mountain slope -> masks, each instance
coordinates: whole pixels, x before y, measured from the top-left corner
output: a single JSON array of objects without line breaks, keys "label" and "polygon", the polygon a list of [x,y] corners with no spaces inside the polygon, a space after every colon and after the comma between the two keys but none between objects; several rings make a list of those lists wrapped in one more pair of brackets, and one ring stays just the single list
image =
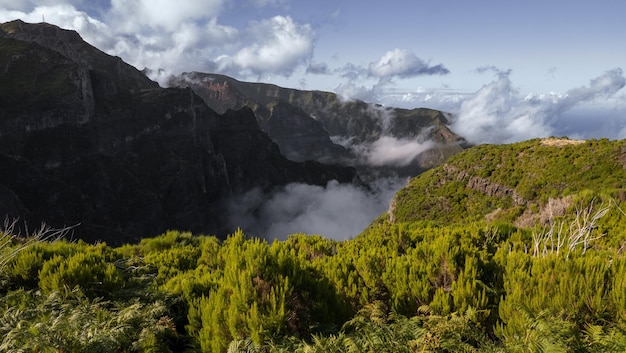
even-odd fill
[{"label": "mountain slope", "polygon": [[[464,140],[449,129],[447,116],[439,111],[423,108],[410,110],[395,108],[387,108],[358,101],[344,101],[334,93],[318,91],[305,91],[280,87],[268,84],[243,82],[221,75],[194,72],[183,74],[172,79],[170,85],[190,87],[214,109],[220,111],[248,106],[254,110],[259,124],[290,158],[297,160],[328,160],[357,166],[369,163],[357,154],[362,148],[369,149],[371,145],[385,136],[402,140],[419,142],[432,141],[436,144],[430,149],[418,155],[412,162],[401,166],[386,163],[383,169],[393,169],[404,175],[415,175],[435,165],[441,164],[447,157],[461,151],[466,144]],[[367,169],[360,168],[361,171],[367,173]],[[302,140],[311,142],[303,145]],[[342,146],[333,142],[342,142]],[[275,126],[281,127],[278,131]]]},{"label": "mountain slope", "polygon": [[595,140],[583,141],[550,138],[552,139],[537,139],[509,145],[486,145],[476,146],[450,158],[446,163],[415,178],[395,196],[389,211],[390,218],[396,222],[434,221],[440,224],[463,222],[482,219],[508,221],[520,226],[530,226],[547,221],[549,212],[554,216],[562,215],[566,209],[576,206],[575,200],[587,192],[604,195],[621,201],[625,201],[626,169],[626,141]]},{"label": "mountain slope", "polygon": [[34,226],[44,221],[56,227],[78,224],[74,236],[90,240],[100,239],[113,243],[132,241],[173,228],[221,234],[227,231],[224,202],[231,194],[258,187],[264,190],[294,182],[322,185],[333,179],[348,183],[357,179],[354,168],[325,165],[315,162],[298,163],[286,159],[258,125],[251,110],[229,111],[222,115],[216,113],[188,88],[161,88],[137,70],[119,59],[108,55],[82,41],[77,33],[46,24],[28,24],[21,21],[0,24],[0,125],[0,159],[5,170],[0,176],[0,216],[18,217]]}]

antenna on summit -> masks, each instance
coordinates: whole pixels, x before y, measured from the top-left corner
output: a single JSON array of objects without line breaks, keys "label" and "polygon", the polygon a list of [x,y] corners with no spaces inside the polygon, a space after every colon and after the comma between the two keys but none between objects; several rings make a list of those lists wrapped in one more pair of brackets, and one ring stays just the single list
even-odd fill
[{"label": "antenna on summit", "polygon": [[42,22],[45,23],[45,17],[43,13],[42,16]]}]

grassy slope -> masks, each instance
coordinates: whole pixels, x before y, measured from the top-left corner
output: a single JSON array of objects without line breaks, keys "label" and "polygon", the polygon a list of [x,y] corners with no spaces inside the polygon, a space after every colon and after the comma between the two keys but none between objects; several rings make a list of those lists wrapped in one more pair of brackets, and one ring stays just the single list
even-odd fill
[{"label": "grassy slope", "polygon": [[464,222],[483,219],[508,221],[525,226],[532,225],[532,220],[538,220],[548,204],[553,205],[556,200],[564,200],[565,206],[572,206],[577,197],[588,191],[623,201],[626,182],[626,141],[593,140],[581,141],[546,139],[537,139],[508,145],[480,145],[451,157],[446,164],[431,170],[415,178],[395,196],[392,208],[393,219],[397,222],[408,222],[427,220],[442,224]]}]

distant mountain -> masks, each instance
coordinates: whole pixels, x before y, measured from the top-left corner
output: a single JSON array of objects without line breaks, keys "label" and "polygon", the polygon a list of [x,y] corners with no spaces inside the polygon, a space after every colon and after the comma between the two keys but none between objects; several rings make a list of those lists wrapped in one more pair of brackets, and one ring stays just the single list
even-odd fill
[{"label": "distant mountain", "polygon": [[550,138],[533,140],[507,145],[482,145],[473,147],[452,157],[444,164],[428,171],[411,180],[407,186],[398,192],[392,202],[388,215],[390,220],[397,223],[427,221],[442,225],[467,223],[473,221],[505,222],[520,227],[547,226],[548,220],[572,213],[572,209],[587,207],[579,203],[593,195],[611,198],[621,203],[626,201],[626,141],[592,140],[575,140]]},{"label": "distant mountain", "polygon": [[18,20],[0,24],[0,166],[0,216],[17,217],[35,226],[44,221],[56,227],[81,223],[75,230],[75,236],[88,240],[100,239],[116,244],[154,235],[172,228],[219,234],[225,230],[224,202],[231,194],[258,187],[264,190],[294,182],[322,185],[333,179],[347,183],[358,179],[354,168],[328,165],[313,161],[297,162],[286,159],[259,126],[251,109],[214,111],[189,88],[162,88],[119,58],[110,56],[84,42],[78,34],[49,24],[29,24]]},{"label": "distant mountain", "polygon": [[[372,169],[391,170],[405,176],[413,176],[445,161],[448,157],[461,151],[467,146],[465,140],[448,128],[448,116],[440,111],[423,108],[410,110],[384,107],[357,100],[347,101],[333,93],[318,91],[305,91],[279,87],[271,84],[243,82],[222,75],[193,72],[171,78],[170,85],[180,87],[190,87],[211,107],[220,113],[228,109],[238,109],[245,106],[253,109],[260,127],[278,144],[282,152],[290,159],[328,161],[357,166],[362,174]],[[400,165],[367,166],[367,162],[360,159],[358,153],[360,148],[370,146],[382,137],[388,137],[419,142],[433,141],[433,146],[417,156],[412,162]]]}]

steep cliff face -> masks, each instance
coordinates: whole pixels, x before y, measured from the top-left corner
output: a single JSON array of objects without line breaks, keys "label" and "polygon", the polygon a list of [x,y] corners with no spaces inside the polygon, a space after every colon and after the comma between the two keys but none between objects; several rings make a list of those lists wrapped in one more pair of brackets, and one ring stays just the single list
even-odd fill
[{"label": "steep cliff face", "polygon": [[223,203],[233,193],[257,187],[267,190],[293,181],[323,185],[333,179],[349,183],[357,177],[354,169],[311,163],[295,163],[281,155],[277,146],[260,130],[252,111],[230,111],[222,116],[210,108],[189,88],[161,88],[134,68],[84,43],[76,33],[45,24],[31,24],[15,21],[0,25],[0,165],[4,166],[0,178],[0,215],[20,218],[34,226],[44,222],[57,227],[78,224],[74,236],[92,241],[99,239],[116,244],[154,235],[171,228],[218,234],[224,233],[226,224]]},{"label": "steep cliff face", "polygon": [[331,162],[343,161],[347,160],[351,157],[349,151],[345,148],[332,142],[322,123],[312,118],[305,112],[290,104],[281,102],[270,106],[270,115],[264,127],[264,129],[267,133],[281,148],[281,152],[290,159],[297,161],[311,160]]},{"label": "steep cliff face", "polygon": [[[314,119],[305,111],[287,101],[276,99],[268,99],[261,96],[256,92],[249,92],[248,87],[243,83],[226,76],[200,73],[191,73],[172,78],[170,85],[178,87],[191,87],[212,108],[219,112],[224,112],[231,109],[237,110],[246,107],[252,109],[259,125],[279,147],[281,152],[290,159],[296,161],[314,160],[318,161],[339,163],[350,157],[345,148],[332,142],[329,134],[322,123]],[[265,85],[276,90],[281,89],[271,85]],[[272,92],[267,93],[272,96]]]},{"label": "steep cliff face", "polygon": [[383,136],[420,141],[434,141],[433,147],[419,156],[408,166],[385,166],[403,175],[414,175],[424,170],[440,164],[450,156],[461,151],[467,145],[463,139],[448,128],[447,116],[439,111],[423,108],[410,110],[378,106],[359,101],[344,101],[333,93],[317,91],[306,91],[284,88],[268,84],[243,82],[221,75],[194,72],[183,74],[170,80],[171,86],[190,87],[207,102],[209,106],[218,111],[229,109],[238,109],[244,106],[250,107],[255,113],[260,126],[288,157],[298,160],[327,160],[359,166],[360,162],[356,151],[334,143],[332,141],[349,141],[351,145],[361,146],[374,143]]}]

